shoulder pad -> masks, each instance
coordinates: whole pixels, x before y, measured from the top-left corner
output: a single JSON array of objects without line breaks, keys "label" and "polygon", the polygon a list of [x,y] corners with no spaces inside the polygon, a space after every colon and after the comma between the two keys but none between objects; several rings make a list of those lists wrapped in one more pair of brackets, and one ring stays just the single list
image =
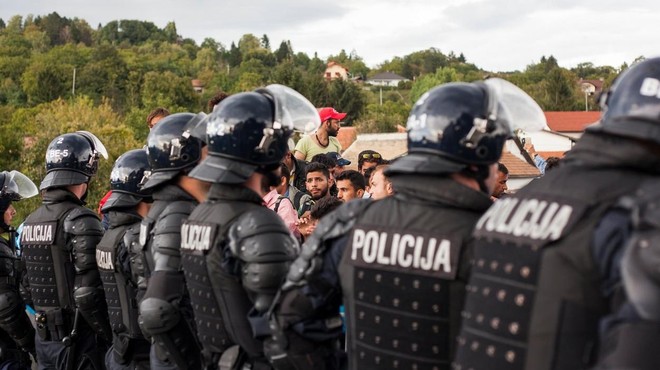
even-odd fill
[{"label": "shoulder pad", "polygon": [[155,224],[154,231],[154,235],[172,233],[180,233],[181,227],[184,220],[188,218],[190,214],[196,206],[196,205],[190,202],[177,201],[167,206],[159,216]]},{"label": "shoulder pad", "polygon": [[352,229],[358,217],[365,212],[368,207],[375,203],[370,199],[358,199],[346,203],[333,212],[322,218],[312,234],[304,243],[300,254],[290,268],[285,287],[299,284],[305,276],[308,276],[315,271],[320,266],[320,262],[316,259],[324,253],[330,241],[346,234]]},{"label": "shoulder pad", "polygon": [[94,212],[84,207],[77,207],[70,211],[65,217],[63,225],[64,231],[67,233],[75,235],[103,235],[104,229],[100,220]]},{"label": "shoulder pad", "polygon": [[230,249],[234,255],[245,261],[253,262],[266,261],[273,262],[287,260],[292,260],[297,248],[297,243],[280,217],[274,212],[264,207],[256,207],[238,217],[231,225],[228,231],[227,236]]}]

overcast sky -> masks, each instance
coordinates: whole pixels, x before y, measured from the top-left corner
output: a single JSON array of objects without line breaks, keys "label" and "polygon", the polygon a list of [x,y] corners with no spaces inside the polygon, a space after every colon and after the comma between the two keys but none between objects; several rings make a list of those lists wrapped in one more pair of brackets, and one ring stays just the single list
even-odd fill
[{"label": "overcast sky", "polygon": [[132,19],[151,21],[161,28],[173,20],[181,37],[194,39],[199,44],[208,36],[228,47],[232,41],[237,42],[243,34],[268,35],[272,49],[276,49],[282,40],[290,40],[295,52],[304,52],[311,56],[315,51],[322,60],[345,49],[348,54],[353,50],[372,68],[389,59],[432,47],[447,52],[463,53],[469,62],[489,71],[506,71],[521,70],[545,56],[554,55],[562,67],[570,68],[582,62],[618,67],[625,62],[629,63],[639,56],[660,56],[660,0],[640,0],[628,2],[609,0],[342,0],[331,1],[307,0],[108,0],[100,1],[78,0],[0,0],[0,18],[6,21],[14,15],[46,15],[54,11],[64,17],[85,19],[93,28],[113,20]]}]

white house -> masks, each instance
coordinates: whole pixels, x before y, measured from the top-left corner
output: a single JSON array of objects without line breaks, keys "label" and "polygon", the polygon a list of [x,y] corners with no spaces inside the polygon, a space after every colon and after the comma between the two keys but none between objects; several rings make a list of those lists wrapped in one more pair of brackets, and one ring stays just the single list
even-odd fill
[{"label": "white house", "polygon": [[347,80],[348,78],[348,69],[337,63],[332,61],[328,63],[324,73],[324,77],[329,81],[334,79],[338,79]]},{"label": "white house", "polygon": [[390,72],[382,72],[375,75],[371,78],[366,81],[366,83],[371,85],[378,86],[397,86],[402,81],[410,81],[404,77],[394,73]]}]

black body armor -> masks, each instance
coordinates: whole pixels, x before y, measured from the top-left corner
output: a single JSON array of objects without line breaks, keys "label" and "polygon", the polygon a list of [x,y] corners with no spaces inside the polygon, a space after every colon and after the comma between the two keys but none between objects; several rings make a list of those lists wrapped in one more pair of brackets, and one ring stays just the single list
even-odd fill
[{"label": "black body armor", "polygon": [[253,329],[250,322],[268,309],[296,253],[296,243],[279,216],[262,205],[263,199],[250,190],[242,187],[214,184],[209,193],[209,200],[197,207],[182,227],[182,261],[194,311],[200,341],[203,345],[207,363],[215,367],[223,354],[231,345],[238,345],[248,357],[248,362],[263,358],[262,345],[255,337],[265,335],[258,330],[268,330],[266,321],[259,328],[259,324]]},{"label": "black body armor", "polygon": [[[25,305],[19,293],[20,276],[22,272],[20,260],[16,256],[14,250],[10,245],[8,241],[0,236],[0,329],[5,332],[0,335],[0,345],[3,349],[2,353],[0,357],[3,361],[14,356],[20,360],[23,357],[27,357],[27,353],[21,354],[22,351],[30,352],[34,353],[35,349],[34,339],[35,331],[25,311]],[[20,348],[16,349],[17,344]]]},{"label": "black body armor", "polygon": [[188,291],[185,285],[185,279],[181,266],[180,256],[182,223],[197,205],[197,201],[180,187],[172,185],[166,185],[153,192],[154,203],[147,216],[142,223],[140,234],[140,240],[145,249],[150,274],[146,291],[139,307],[140,314],[139,323],[144,333],[152,338],[152,342],[156,347],[156,354],[161,361],[167,361],[181,368],[201,368],[200,351],[194,328],[193,314]]},{"label": "black body armor", "polygon": [[96,265],[95,249],[103,234],[103,228],[99,219],[92,211],[81,206],[82,202],[71,193],[62,189],[53,189],[45,192],[43,205],[30,215],[25,221],[21,236],[22,254],[27,270],[27,280],[32,301],[37,312],[38,331],[43,340],[58,341],[69,335],[73,327],[74,313],[77,308],[88,325],[105,339],[109,339],[111,335],[102,285]]},{"label": "black body armor", "polygon": [[149,344],[143,336],[138,325],[137,284],[131,275],[128,247],[137,241],[138,234],[134,232],[127,232],[132,228],[138,231],[141,218],[138,214],[116,211],[109,211],[108,215],[110,222],[110,227],[97,247],[96,258],[101,278],[103,282],[113,336],[113,348],[119,363],[127,363],[133,360],[140,361],[148,360]]},{"label": "black body armor", "polygon": [[455,337],[458,333],[460,317],[472,253],[471,234],[474,224],[491,203],[486,195],[461,185],[449,179],[408,175],[391,177],[398,192],[393,196],[373,203],[369,200],[349,202],[322,220],[290,270],[277,312],[277,325],[284,330],[285,340],[277,344],[286,354],[268,351],[275,364],[286,357],[294,368],[335,368],[340,366],[315,356],[327,356],[332,351],[330,339],[341,332],[341,323],[337,316],[342,293],[346,312],[346,331],[349,369],[415,368],[420,369],[449,369]]},{"label": "black body armor", "polygon": [[[624,195],[632,193],[651,174],[642,170],[655,167],[654,159],[632,143],[623,143],[618,139],[585,134],[562,167],[529,184],[514,195],[497,201],[478,223],[475,229],[476,238],[475,263],[469,283],[455,369],[527,369],[532,370],[586,369],[593,365],[598,345],[598,322],[610,310],[610,303],[601,290],[601,274],[592,252],[594,230],[605,213]],[[596,147],[616,144],[608,154],[598,153]]]}]

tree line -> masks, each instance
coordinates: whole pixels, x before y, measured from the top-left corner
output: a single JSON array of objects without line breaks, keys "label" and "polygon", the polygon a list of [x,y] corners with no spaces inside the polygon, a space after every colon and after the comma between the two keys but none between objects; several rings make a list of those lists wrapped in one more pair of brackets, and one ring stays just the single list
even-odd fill
[{"label": "tree line", "polygon": [[[607,86],[624,66],[597,66],[586,61],[571,69],[561,68],[554,56],[544,57],[520,71],[492,73],[468,62],[463,54],[445,53],[435,47],[388,60],[371,69],[355,51],[341,51],[326,58],[295,51],[289,40],[282,40],[277,48],[273,48],[267,35],[257,36],[248,33],[229,45],[224,45],[208,36],[199,46],[194,40],[179,35],[174,22],[169,22],[163,29],[148,21],[118,20],[93,28],[84,19],[63,17],[55,12],[44,16],[16,15],[7,20],[0,19],[0,131],[1,169],[19,169],[38,181],[44,176],[44,149],[57,134],[80,129],[92,131],[106,142],[112,158],[102,164],[89,201],[97,203],[107,186],[107,178],[114,159],[124,151],[142,146],[148,132],[145,117],[153,107],[162,106],[172,111],[205,111],[207,100],[220,91],[231,93],[251,90],[270,83],[280,83],[298,90],[317,106],[331,106],[348,113],[347,120],[362,132],[395,132],[397,124],[404,125],[413,102],[429,88],[444,82],[478,80],[490,75],[502,77],[516,84],[531,95],[546,110],[584,110],[584,95],[576,81],[580,79],[602,79]],[[371,87],[361,82],[384,70],[394,72],[411,80],[393,88]],[[348,69],[351,79],[327,81],[323,74],[329,61],[337,62]],[[201,81],[204,91],[197,93],[192,87],[192,79]],[[589,96],[589,109],[598,110],[595,97]]]}]

